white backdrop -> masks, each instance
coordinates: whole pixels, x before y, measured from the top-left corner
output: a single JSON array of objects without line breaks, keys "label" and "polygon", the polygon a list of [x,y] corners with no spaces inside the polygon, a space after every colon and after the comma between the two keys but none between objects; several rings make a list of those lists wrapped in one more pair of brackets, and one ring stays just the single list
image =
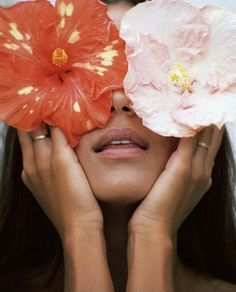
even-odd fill
[{"label": "white backdrop", "polygon": [[236,12],[236,1],[234,0],[186,0],[186,2],[188,2],[194,5],[194,6],[198,6],[201,7],[207,5],[213,5],[226,8]]},{"label": "white backdrop", "polygon": [[[34,1],[32,0],[0,0],[0,5],[5,6],[10,6],[18,2],[30,1]],[[50,2],[54,3],[57,1],[55,0],[49,0]]]}]

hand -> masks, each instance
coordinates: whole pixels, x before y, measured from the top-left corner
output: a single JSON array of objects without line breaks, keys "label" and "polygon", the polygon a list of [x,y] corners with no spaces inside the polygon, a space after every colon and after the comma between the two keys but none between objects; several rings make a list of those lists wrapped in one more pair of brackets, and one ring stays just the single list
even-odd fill
[{"label": "hand", "polygon": [[82,229],[87,230],[91,229],[102,230],[103,226],[103,217],[99,206],[92,192],[88,182],[75,153],[68,143],[60,129],[56,128],[51,128],[51,137],[42,140],[32,141],[32,137],[44,134],[48,132],[47,127],[43,125],[38,129],[30,134],[20,131],[18,133],[23,155],[23,168],[22,177],[24,184],[28,187],[43,210],[54,225],[62,239],[73,233]]},{"label": "hand", "polygon": [[[150,192],[136,210],[129,223],[129,231],[141,234],[152,235],[157,234],[161,236],[163,234],[165,239],[167,237],[174,239],[180,226],[189,214],[198,203],[210,187],[212,183],[211,176],[215,158],[220,146],[222,140],[223,132],[212,126],[205,129],[194,138],[182,138],[179,143],[177,150],[173,153],[168,162],[165,169],[159,177]],[[209,146],[208,150],[198,146],[199,141],[206,142]]]}]

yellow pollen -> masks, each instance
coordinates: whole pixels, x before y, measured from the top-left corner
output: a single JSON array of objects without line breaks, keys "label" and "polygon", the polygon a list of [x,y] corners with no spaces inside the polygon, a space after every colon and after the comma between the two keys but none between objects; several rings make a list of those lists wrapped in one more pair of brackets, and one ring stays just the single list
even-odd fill
[{"label": "yellow pollen", "polygon": [[188,69],[187,69],[181,64],[178,64],[171,66],[168,74],[168,78],[169,82],[175,86],[180,88],[183,91],[190,91],[190,88],[193,80],[191,75],[189,73]]},{"label": "yellow pollen", "polygon": [[68,56],[65,51],[64,49],[58,48],[53,52],[52,59],[52,63],[57,66],[61,67],[66,64],[68,60]]}]

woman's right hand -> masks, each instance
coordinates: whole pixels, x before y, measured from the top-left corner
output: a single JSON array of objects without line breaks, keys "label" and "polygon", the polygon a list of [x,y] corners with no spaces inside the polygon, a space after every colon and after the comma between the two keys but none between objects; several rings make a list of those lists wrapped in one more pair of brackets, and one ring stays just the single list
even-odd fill
[{"label": "woman's right hand", "polygon": [[74,151],[68,143],[62,132],[57,128],[51,128],[51,137],[42,140],[32,141],[34,137],[46,134],[47,130],[44,124],[39,129],[30,134],[20,131],[18,132],[23,154],[23,167],[22,178],[24,183],[31,191],[37,201],[56,228],[61,238],[63,247],[65,272],[64,287],[65,292],[81,291],[114,292],[113,285],[107,261],[106,254],[105,238],[103,232],[103,219],[102,212],[95,198],[87,180],[86,176],[81,167]]},{"label": "woman's right hand", "polygon": [[57,128],[51,128],[51,137],[42,140],[32,141],[32,138],[47,133],[47,128],[43,124],[40,128],[30,134],[22,131],[18,131],[19,138],[22,150],[23,158],[23,167],[22,178],[24,183],[30,190],[39,204],[56,228],[62,240],[69,235],[74,233],[75,230],[85,230],[94,229],[98,231],[103,229],[103,218],[101,210],[93,194],[88,182],[85,174],[78,161],[78,159],[74,151],[68,143],[62,132]]}]

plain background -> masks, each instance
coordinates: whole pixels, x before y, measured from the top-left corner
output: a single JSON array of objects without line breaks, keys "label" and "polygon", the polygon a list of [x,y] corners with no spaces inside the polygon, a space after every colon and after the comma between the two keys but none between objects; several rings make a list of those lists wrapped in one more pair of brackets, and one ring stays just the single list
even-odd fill
[{"label": "plain background", "polygon": [[186,2],[188,2],[195,6],[201,7],[207,5],[213,5],[226,8],[236,12],[236,1],[234,0],[186,0]]}]

